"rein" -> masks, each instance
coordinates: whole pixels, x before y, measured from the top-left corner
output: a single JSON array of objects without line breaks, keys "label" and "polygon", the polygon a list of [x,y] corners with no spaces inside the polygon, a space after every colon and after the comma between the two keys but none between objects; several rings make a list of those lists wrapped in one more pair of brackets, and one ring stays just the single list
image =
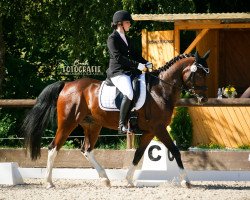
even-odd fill
[{"label": "rein", "polygon": [[168,85],[175,87],[179,87],[177,88],[182,89],[182,87],[177,86],[171,83],[165,81],[159,78],[159,77],[149,73],[147,74],[155,78],[156,78],[160,81],[167,85]]},{"label": "rein", "polygon": [[163,83],[167,85],[169,85],[177,88],[186,92],[189,92],[192,96],[193,94],[196,98],[200,98],[198,94],[196,94],[193,88],[191,89],[186,89],[183,85],[179,86],[176,85],[165,81],[159,78],[159,77],[149,73],[147,74],[155,78],[156,78]]},{"label": "rein", "polygon": [[207,86],[196,86],[195,83],[195,73],[197,70],[197,68],[201,68],[207,75],[209,72],[209,68],[207,68],[202,65],[198,63],[194,62],[191,66],[190,68],[191,72],[188,78],[184,83],[186,83],[191,80],[192,82],[192,87],[190,89],[186,89],[184,85],[178,86],[176,85],[163,80],[157,76],[154,75],[150,73],[147,74],[157,79],[163,83],[167,85],[169,85],[177,88],[183,91],[188,92],[192,95],[196,97],[198,100],[199,103],[201,99],[203,98],[199,96],[199,95],[195,93],[195,90],[207,90]]}]

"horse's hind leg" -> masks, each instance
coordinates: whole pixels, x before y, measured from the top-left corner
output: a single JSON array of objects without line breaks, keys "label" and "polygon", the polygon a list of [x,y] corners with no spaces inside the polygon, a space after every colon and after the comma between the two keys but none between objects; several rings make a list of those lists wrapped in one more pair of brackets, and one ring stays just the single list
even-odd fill
[{"label": "horse's hind leg", "polygon": [[54,187],[54,185],[52,181],[52,170],[55,158],[57,156],[57,152],[56,148],[52,148],[54,149],[49,149],[48,153],[47,164],[45,177],[45,181],[47,185],[46,187],[48,188],[46,189]]},{"label": "horse's hind leg", "polygon": [[153,139],[154,135],[150,133],[144,133],[141,137],[139,146],[136,151],[134,157],[133,161],[127,173],[126,177],[127,183],[128,181],[128,186],[134,186],[133,179],[134,174],[136,167],[141,159],[145,151],[145,150],[152,139]]},{"label": "horse's hind leg", "polygon": [[95,158],[94,155],[93,150],[97,140],[102,127],[99,125],[92,123],[88,123],[90,124],[82,124],[83,130],[84,128],[84,133],[85,137],[84,142],[82,146],[81,150],[83,154],[86,158],[97,171],[101,180],[105,185],[106,186],[110,186],[110,181],[107,175],[105,170],[98,162]]},{"label": "horse's hind leg", "polygon": [[181,155],[179,150],[174,143],[169,135],[169,134],[164,126],[160,125],[159,124],[157,131],[155,131],[155,134],[160,141],[165,145],[174,157],[176,160],[178,166],[180,170],[180,174],[181,184],[183,187],[187,187],[190,188],[191,186],[190,182],[188,178],[181,159]]},{"label": "horse's hind leg", "polygon": [[[52,170],[54,163],[54,161],[56,157],[58,152],[63,145],[67,139],[69,135],[73,130],[76,126],[77,124],[72,122],[69,126],[65,126],[67,125],[62,123],[58,124],[58,127],[55,138],[54,139],[49,146],[48,157],[47,162],[47,166],[45,178],[45,181],[47,185],[47,188],[51,188],[55,186],[54,185],[52,181]],[[63,124],[62,125],[62,126],[59,125]]]}]

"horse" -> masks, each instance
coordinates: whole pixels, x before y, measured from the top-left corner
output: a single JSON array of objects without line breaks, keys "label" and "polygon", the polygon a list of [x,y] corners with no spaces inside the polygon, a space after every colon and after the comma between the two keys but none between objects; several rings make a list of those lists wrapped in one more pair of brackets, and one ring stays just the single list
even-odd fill
[{"label": "horse", "polygon": [[[24,146],[31,159],[34,160],[40,158],[41,140],[43,133],[49,122],[57,117],[57,128],[55,136],[48,147],[47,171],[45,177],[45,182],[48,188],[54,187],[52,180],[52,170],[55,158],[61,148],[70,134],[78,125],[82,126],[84,133],[84,141],[81,147],[81,152],[97,171],[100,179],[106,186],[110,186],[110,181],[104,169],[96,160],[94,156],[93,151],[102,127],[117,130],[118,128],[119,112],[101,110],[98,104],[98,94],[102,81],[86,77],[70,82],[59,81],[45,87],[38,97],[35,105],[27,114],[22,125],[22,129],[24,136]],[[146,100],[143,106],[137,111],[138,115],[138,126],[142,133],[138,147],[135,152],[133,160],[127,172],[126,179],[129,186],[134,186],[133,176],[137,165],[142,157],[146,148],[155,135],[169,150],[175,159],[180,170],[181,185],[185,187],[190,187],[191,185],[182,163],[180,151],[174,143],[166,129],[171,121],[173,110],[180,95],[183,89],[193,91],[191,92],[201,99],[205,99],[206,83],[206,75],[210,72],[206,60],[209,55],[208,51],[202,58],[197,52],[194,54],[181,54],[177,56],[158,69],[152,71],[147,73],[150,81],[150,87],[147,92]]]}]

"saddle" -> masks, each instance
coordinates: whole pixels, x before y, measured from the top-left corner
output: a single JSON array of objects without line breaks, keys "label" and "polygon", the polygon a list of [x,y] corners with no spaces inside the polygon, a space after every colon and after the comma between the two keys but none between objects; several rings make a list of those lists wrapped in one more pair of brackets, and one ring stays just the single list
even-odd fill
[{"label": "saddle", "polygon": [[[113,84],[110,79],[106,79],[106,80],[102,82],[99,93],[99,105],[102,110],[109,111],[119,111],[123,95]],[[133,104],[132,110],[139,110],[144,104],[146,97],[146,91],[145,74],[142,74],[138,77],[133,77],[132,82],[133,89],[134,93],[134,96],[132,106]]]},{"label": "saddle", "polygon": [[[140,109],[144,104],[146,97],[146,87],[145,74],[141,74],[139,77],[135,76],[131,77],[132,87],[133,88],[134,96],[131,107],[131,110],[129,114],[128,119],[129,132],[136,133],[141,133],[138,127],[138,115],[136,111]],[[99,93],[99,107],[104,110],[107,111],[119,111],[123,97],[123,95],[114,85],[111,80],[107,78],[106,80],[102,82]]]},{"label": "saddle", "polygon": [[[140,81],[138,76],[131,76],[132,87],[133,91],[134,97],[132,101],[132,107],[134,108],[135,105],[139,98],[140,94]],[[118,109],[120,109],[121,103],[124,95],[120,92],[118,88],[116,88],[115,100],[115,104]],[[110,78],[106,78],[105,83],[108,86],[115,87],[115,86],[112,82]]]}]

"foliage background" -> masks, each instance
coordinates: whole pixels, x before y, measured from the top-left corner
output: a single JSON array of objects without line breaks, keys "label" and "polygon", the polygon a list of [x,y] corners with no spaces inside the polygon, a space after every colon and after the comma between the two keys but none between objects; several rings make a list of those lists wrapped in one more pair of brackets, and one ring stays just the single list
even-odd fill
[{"label": "foliage background", "polygon": [[[103,76],[93,77],[99,79],[105,79],[105,73],[108,63],[108,56],[106,42],[108,36],[112,31],[110,25],[114,11],[124,9],[136,14],[137,13],[157,14],[166,13],[234,12],[249,12],[249,8],[248,1],[240,0],[173,0],[170,1],[162,0],[81,0],[2,0],[0,2],[0,98],[10,99],[36,98],[43,88],[50,83],[59,80],[73,80],[81,77],[78,76],[62,76],[57,73],[58,64],[62,61],[72,64],[77,59],[81,62],[91,65],[100,66],[103,72]],[[27,110],[22,108],[18,109],[4,108],[0,108],[0,137],[17,137],[22,136],[18,132],[20,125],[24,115]],[[135,22],[129,34],[133,39],[136,47],[140,52],[141,44],[141,29],[145,28],[149,30],[158,30],[173,29],[173,24],[169,23],[149,22]],[[181,37],[185,39],[182,45],[182,49],[189,44],[193,36],[192,34],[183,32]],[[0,145],[19,145],[16,141],[5,140],[0,142]],[[73,134],[81,134],[81,128],[77,128]],[[103,133],[109,135],[112,131],[104,129]],[[53,135],[53,128],[46,133],[46,135]]]}]

